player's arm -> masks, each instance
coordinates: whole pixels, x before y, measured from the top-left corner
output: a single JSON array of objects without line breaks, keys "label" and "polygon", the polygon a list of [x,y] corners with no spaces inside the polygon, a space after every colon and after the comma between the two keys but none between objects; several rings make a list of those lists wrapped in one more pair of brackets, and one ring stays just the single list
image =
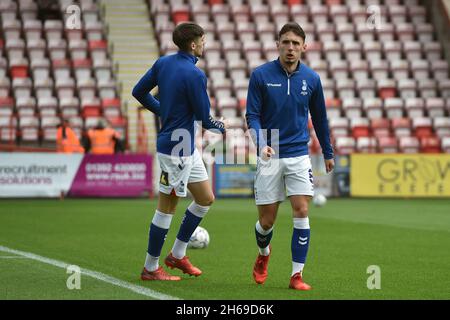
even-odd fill
[{"label": "player's arm", "polygon": [[153,96],[150,92],[157,85],[156,78],[156,62],[155,65],[147,71],[143,77],[138,82],[133,89],[132,94],[145,108],[159,116],[160,114],[160,102],[156,99]]},{"label": "player's arm", "polygon": [[272,154],[274,154],[274,151],[271,147],[267,146],[267,142],[264,138],[261,123],[261,112],[263,99],[262,94],[261,88],[256,74],[252,72],[250,79],[247,96],[246,109],[246,115],[245,115],[247,126],[250,131],[250,134],[253,141],[262,154],[268,157]]},{"label": "player's arm", "polygon": [[203,74],[197,73],[186,81],[187,94],[189,102],[193,109],[194,114],[197,121],[201,121],[202,127],[208,130],[217,130],[224,134],[226,127],[224,122],[214,119],[210,114],[210,108],[211,110],[210,101],[207,93],[206,76]]},{"label": "player's arm", "polygon": [[322,152],[324,156],[326,169],[328,173],[333,169],[334,165],[334,159],[333,149],[330,142],[330,134],[327,117],[325,101],[322,87],[321,83],[320,78],[318,78],[316,86],[311,98],[310,105],[310,110],[313,126],[322,149]]}]

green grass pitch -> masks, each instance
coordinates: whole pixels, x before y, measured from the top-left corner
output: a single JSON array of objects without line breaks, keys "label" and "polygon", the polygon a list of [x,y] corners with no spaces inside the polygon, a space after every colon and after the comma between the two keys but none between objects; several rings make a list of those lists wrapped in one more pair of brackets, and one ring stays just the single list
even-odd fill
[{"label": "green grass pitch", "polygon": [[[289,299],[450,299],[450,200],[404,200],[330,199],[324,208],[310,208],[311,243],[303,278],[314,287],[311,292],[299,292],[288,289],[291,266],[290,246],[292,230],[291,210],[287,201],[281,205],[274,231],[268,279],[264,285],[257,286],[252,280],[252,267],[257,254],[254,232],[254,227],[257,217],[256,208],[252,199],[217,200],[201,224],[209,231],[211,238],[210,246],[205,249],[187,251],[192,261],[205,272],[200,278],[189,277],[176,270],[169,270],[173,274],[182,275],[182,282],[142,282],[139,278],[146,252],[149,223],[153,217],[156,201],[143,199],[108,200],[104,199],[62,200],[0,200],[0,246],[31,253],[72,264],[108,275],[126,282],[181,299],[256,299],[260,300]],[[0,299],[150,299],[148,297],[102,281],[81,275],[81,290],[68,290],[65,283],[69,275],[62,268],[0,251]],[[182,200],[162,251],[162,259],[172,247],[182,215],[190,200]],[[367,268],[373,265],[379,266],[381,273],[381,289],[367,289]]]}]

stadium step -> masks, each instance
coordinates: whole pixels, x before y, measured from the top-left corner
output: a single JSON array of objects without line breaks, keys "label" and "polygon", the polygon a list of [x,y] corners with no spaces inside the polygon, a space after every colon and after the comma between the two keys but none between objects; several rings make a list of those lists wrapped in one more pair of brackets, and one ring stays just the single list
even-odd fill
[{"label": "stadium step", "polygon": [[[145,0],[128,0],[125,2],[121,0],[101,0],[104,14],[104,20],[108,26],[108,38],[113,48],[112,56],[114,64],[118,66],[118,72],[117,76],[118,80],[121,84],[121,96],[128,118],[128,134],[130,147],[132,151],[137,151],[137,108],[139,104],[131,94],[134,86],[144,73],[148,70],[159,55],[159,51],[151,23],[147,5]],[[156,152],[155,138],[154,115],[150,112],[143,112],[144,120],[147,125],[149,152]]]}]

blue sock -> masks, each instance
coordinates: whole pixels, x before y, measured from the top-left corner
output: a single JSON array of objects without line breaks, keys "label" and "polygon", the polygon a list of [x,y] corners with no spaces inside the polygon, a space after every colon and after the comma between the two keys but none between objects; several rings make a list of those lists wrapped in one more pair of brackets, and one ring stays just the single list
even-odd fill
[{"label": "blue sock", "polygon": [[149,232],[149,236],[147,253],[155,258],[159,257],[170,226],[173,215],[164,213],[157,210],[156,211],[152,221]]},{"label": "blue sock", "polygon": [[293,231],[291,247],[292,257],[292,261],[299,263],[305,263],[309,246],[310,236],[310,229],[300,229],[294,228]]},{"label": "blue sock", "polygon": [[164,229],[157,226],[152,223],[150,227],[149,235],[148,248],[147,253],[154,257],[159,257],[165,240],[168,232],[168,229]]},{"label": "blue sock", "polygon": [[188,242],[191,236],[197,227],[200,223],[202,219],[202,218],[195,215],[188,208],[185,213],[185,215],[183,218],[179,231],[176,238],[183,242]]}]

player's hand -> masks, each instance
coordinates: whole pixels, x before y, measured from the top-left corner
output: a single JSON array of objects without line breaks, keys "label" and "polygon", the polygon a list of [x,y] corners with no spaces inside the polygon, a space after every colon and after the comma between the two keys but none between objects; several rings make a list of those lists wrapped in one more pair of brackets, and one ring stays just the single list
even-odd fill
[{"label": "player's hand", "polygon": [[269,160],[275,153],[274,149],[269,146],[266,146],[262,148],[261,153],[261,158],[265,161]]},{"label": "player's hand", "polygon": [[326,158],[325,163],[326,172],[329,173],[334,169],[335,164],[334,159],[329,159],[327,160]]},{"label": "player's hand", "polygon": [[221,121],[224,125],[225,130],[229,129],[230,125],[230,120],[228,119],[226,119],[222,117],[218,120]]}]

